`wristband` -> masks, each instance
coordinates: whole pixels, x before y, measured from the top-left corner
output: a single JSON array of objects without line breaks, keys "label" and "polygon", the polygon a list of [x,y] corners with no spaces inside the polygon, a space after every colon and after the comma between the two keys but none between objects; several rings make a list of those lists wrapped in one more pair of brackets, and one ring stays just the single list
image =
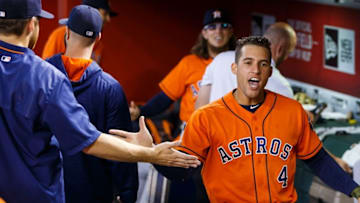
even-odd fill
[{"label": "wristband", "polygon": [[360,186],[356,187],[351,193],[351,197],[353,197],[357,199],[360,198]]}]

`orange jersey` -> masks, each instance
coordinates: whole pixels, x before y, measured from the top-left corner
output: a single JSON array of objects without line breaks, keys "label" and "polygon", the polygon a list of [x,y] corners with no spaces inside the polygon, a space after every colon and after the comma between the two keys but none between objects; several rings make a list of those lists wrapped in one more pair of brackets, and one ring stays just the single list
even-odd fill
[{"label": "orange jersey", "polygon": [[[42,56],[43,60],[51,57],[56,54],[63,53],[65,53],[66,46],[65,45],[65,38],[66,26],[63,26],[56,28],[50,35],[47,40],[43,49]],[[91,58],[97,62],[99,64],[100,64],[102,52],[103,50],[103,44],[99,41],[95,44]]]},{"label": "orange jersey", "polygon": [[274,202],[296,202],[297,196],[294,186],[294,181],[296,166],[296,158],[308,159],[314,156],[321,148],[322,144],[308,122],[308,118],[300,103],[293,100],[267,90],[265,102],[253,113],[246,110],[237,103],[232,93],[226,94],[223,98],[201,108],[193,113],[185,129],[180,150],[198,156],[203,163],[202,176],[211,203],[224,202],[256,202],[263,203]]},{"label": "orange jersey", "polygon": [[166,77],[161,81],[159,85],[162,91],[170,98],[174,101],[181,98],[180,109],[180,120],[187,122],[194,110],[194,105],[198,95],[199,87],[200,82],[208,64],[212,62],[212,58],[206,59],[201,58],[193,54],[184,57]]},{"label": "orange jersey", "polygon": [[50,34],[50,35],[47,40],[43,49],[42,56],[43,59],[46,59],[51,57],[56,54],[65,52],[65,38],[66,26],[62,26],[57,28]]}]

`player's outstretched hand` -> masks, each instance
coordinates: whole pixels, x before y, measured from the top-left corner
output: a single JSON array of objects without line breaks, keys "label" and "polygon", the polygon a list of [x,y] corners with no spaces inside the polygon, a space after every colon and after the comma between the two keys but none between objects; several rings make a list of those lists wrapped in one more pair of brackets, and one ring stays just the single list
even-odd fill
[{"label": "player's outstretched hand", "polygon": [[136,120],[140,115],[140,108],[136,105],[134,101],[131,101],[130,103],[129,110],[131,118],[132,121]]},{"label": "player's outstretched hand", "polygon": [[[165,166],[180,167],[186,168],[191,167],[196,167],[200,165],[200,161],[198,160],[196,156],[189,155],[178,151],[172,148],[180,145],[180,141],[176,142],[164,142],[160,144],[156,145],[151,148],[151,153],[147,156],[146,161],[156,164]],[[108,133],[119,136],[119,138],[124,140],[133,144],[141,145],[147,147],[152,147],[153,143],[152,137],[147,129],[145,123],[144,118],[142,115],[139,120],[139,124],[140,128],[139,132],[135,133],[132,133],[120,130],[112,129]]]},{"label": "player's outstretched hand", "polygon": [[146,127],[144,119],[144,116],[141,116],[139,120],[139,126],[140,128],[139,132],[135,133],[133,133],[125,131],[113,129],[109,130],[109,132],[110,134],[120,136],[118,137],[130,143],[147,147],[151,147],[153,143],[153,140],[151,135]]},{"label": "player's outstretched hand", "polygon": [[159,165],[177,167],[187,168],[192,167],[196,168],[200,165],[200,161],[198,160],[196,156],[189,155],[178,151],[172,148],[178,146],[179,146],[181,142],[179,141],[175,141],[177,142],[164,142],[157,145],[153,147],[155,155],[153,156],[154,160],[151,160],[151,162]]}]

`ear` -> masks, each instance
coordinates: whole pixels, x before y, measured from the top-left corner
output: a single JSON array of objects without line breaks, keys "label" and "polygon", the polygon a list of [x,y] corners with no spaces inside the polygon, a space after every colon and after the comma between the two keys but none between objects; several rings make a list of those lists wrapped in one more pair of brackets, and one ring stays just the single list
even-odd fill
[{"label": "ear", "polygon": [[25,35],[26,34],[27,35],[33,32],[36,28],[36,24],[38,23],[36,17],[32,17],[27,24],[25,29],[26,31]]},{"label": "ear", "polygon": [[234,75],[237,75],[237,68],[238,68],[236,63],[235,62],[231,64],[231,70]]},{"label": "ear", "polygon": [[286,52],[286,48],[284,44],[282,42],[278,47],[277,51],[277,55],[280,56],[282,55],[285,50]]},{"label": "ear", "polygon": [[96,39],[96,42],[100,41],[101,37],[102,37],[101,32],[100,32]]},{"label": "ear", "polygon": [[280,58],[279,57],[285,56],[285,55],[288,50],[287,51],[288,47],[286,41],[282,40],[278,43],[278,44],[275,50],[276,54],[273,58],[274,58],[275,62],[276,61]]},{"label": "ear", "polygon": [[66,41],[69,40],[70,34],[69,28],[66,26],[65,37]]},{"label": "ear", "polygon": [[271,77],[273,72],[273,68],[274,67],[270,66],[270,72],[269,77]]}]

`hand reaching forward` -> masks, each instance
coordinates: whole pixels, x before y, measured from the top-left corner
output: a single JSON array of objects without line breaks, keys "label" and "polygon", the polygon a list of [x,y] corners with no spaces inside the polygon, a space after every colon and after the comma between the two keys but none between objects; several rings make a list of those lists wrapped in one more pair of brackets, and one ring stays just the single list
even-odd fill
[{"label": "hand reaching forward", "polygon": [[177,141],[178,142],[164,142],[154,146],[153,148],[154,152],[154,156],[152,156],[153,160],[149,161],[151,162],[159,165],[177,167],[187,168],[192,167],[196,168],[197,167],[201,164],[197,157],[180,152],[172,148],[178,146],[179,146],[181,142]]},{"label": "hand reaching forward", "polygon": [[145,123],[144,118],[142,115],[139,120],[139,126],[140,128],[139,132],[135,133],[114,129],[109,130],[109,133],[115,135],[120,136],[118,137],[130,143],[147,147],[151,147],[153,143],[153,140],[151,135],[146,127]]},{"label": "hand reaching forward", "polygon": [[131,101],[130,104],[129,108],[130,116],[132,121],[136,120],[140,115],[140,108],[136,105],[134,101]]},{"label": "hand reaching forward", "polygon": [[[151,148],[149,148],[151,152],[144,157],[144,161],[166,166],[181,167],[185,168],[192,167],[196,167],[200,165],[200,161],[198,160],[196,156],[189,155],[178,151],[172,148],[180,145],[180,142],[165,142],[154,146]],[[151,135],[146,127],[143,115],[139,120],[139,124],[140,128],[139,132],[135,133],[125,132],[127,131],[117,130],[113,129],[109,131],[111,134],[119,136],[119,138],[133,144],[140,145],[146,147],[151,147],[153,144]]]}]

